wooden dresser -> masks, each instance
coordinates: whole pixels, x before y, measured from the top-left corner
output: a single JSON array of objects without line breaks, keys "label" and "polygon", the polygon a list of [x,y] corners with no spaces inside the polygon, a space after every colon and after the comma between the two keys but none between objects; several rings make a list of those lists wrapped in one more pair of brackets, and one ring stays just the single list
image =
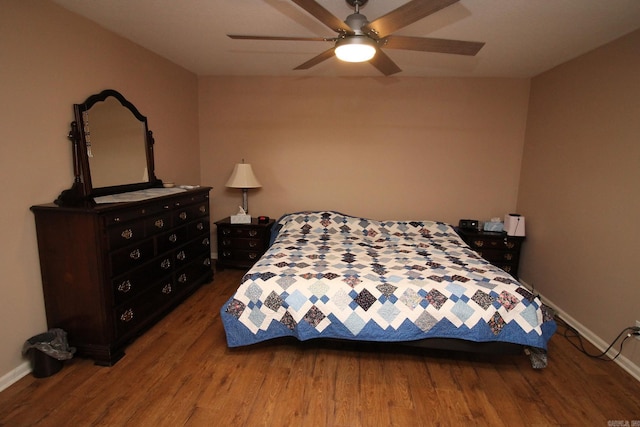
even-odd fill
[{"label": "wooden dresser", "polygon": [[32,206],[35,217],[41,270],[48,326],[67,330],[70,345],[77,347],[78,354],[92,358],[100,365],[112,365],[123,356],[126,344],[157,321],[202,284],[213,280],[210,254],[209,186],[143,201],[103,204],[90,207],[61,207],[54,204]]},{"label": "wooden dresser", "polygon": [[515,277],[517,280],[521,246],[526,237],[509,236],[504,232],[491,232],[463,229],[457,229],[458,233],[467,244],[478,253],[481,257]]},{"label": "wooden dresser", "polygon": [[231,267],[249,269],[264,253],[268,247],[270,236],[270,231],[275,221],[270,219],[267,223],[260,224],[256,218],[252,218],[252,222],[248,224],[231,224],[229,217],[215,223],[217,227],[218,255],[217,266],[220,268]]}]

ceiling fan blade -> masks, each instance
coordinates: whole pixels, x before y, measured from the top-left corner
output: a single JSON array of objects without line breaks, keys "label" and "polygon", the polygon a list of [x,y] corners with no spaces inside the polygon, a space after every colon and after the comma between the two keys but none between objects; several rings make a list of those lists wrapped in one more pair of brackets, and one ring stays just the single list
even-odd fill
[{"label": "ceiling fan blade", "polygon": [[305,70],[310,68],[334,56],[334,48],[331,48],[314,57],[308,61],[294,68],[294,70]]},{"label": "ceiling fan blade", "polygon": [[362,28],[363,32],[375,38],[381,38],[387,36],[400,29],[423,18],[457,2],[458,0],[413,0],[376,19]]},{"label": "ceiling fan blade", "polygon": [[369,60],[370,63],[386,76],[388,76],[402,71],[389,56],[386,55],[381,49],[377,49],[375,56]]},{"label": "ceiling fan blade", "polygon": [[313,0],[291,0],[332,30],[341,33],[353,33],[352,29],[342,20],[338,18],[315,1]]},{"label": "ceiling fan blade", "polygon": [[430,52],[475,56],[485,43],[481,42],[474,42],[466,41],[431,38],[425,38],[393,35],[385,38],[380,41],[380,45],[386,48]]},{"label": "ceiling fan blade", "polygon": [[265,40],[288,41],[335,41],[335,38],[309,37],[291,37],[269,36],[262,36],[240,35],[226,35],[231,39],[254,40]]}]

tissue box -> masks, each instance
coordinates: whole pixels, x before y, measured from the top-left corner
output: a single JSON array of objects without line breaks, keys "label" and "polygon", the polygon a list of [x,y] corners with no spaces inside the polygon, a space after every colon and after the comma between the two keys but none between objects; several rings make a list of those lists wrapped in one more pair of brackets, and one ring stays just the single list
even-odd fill
[{"label": "tissue box", "polygon": [[231,224],[250,224],[251,222],[251,216],[247,214],[238,214],[236,215],[232,215],[230,216],[230,220]]},{"label": "tissue box", "polygon": [[504,224],[501,222],[498,222],[488,221],[484,223],[484,227],[483,229],[484,231],[495,232],[502,232],[504,228]]}]

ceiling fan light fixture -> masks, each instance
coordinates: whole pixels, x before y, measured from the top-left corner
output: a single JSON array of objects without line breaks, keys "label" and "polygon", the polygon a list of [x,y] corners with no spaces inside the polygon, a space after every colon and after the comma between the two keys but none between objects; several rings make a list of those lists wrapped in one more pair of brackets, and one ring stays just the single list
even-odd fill
[{"label": "ceiling fan light fixture", "polygon": [[335,49],[335,54],[338,59],[347,62],[363,62],[368,61],[373,58],[376,52],[377,43],[368,36],[360,35],[341,38],[336,42]]}]

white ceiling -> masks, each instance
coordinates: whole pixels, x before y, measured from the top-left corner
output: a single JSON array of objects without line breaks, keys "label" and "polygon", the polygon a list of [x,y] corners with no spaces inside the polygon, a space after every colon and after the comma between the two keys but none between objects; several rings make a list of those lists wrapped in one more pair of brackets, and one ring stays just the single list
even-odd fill
[{"label": "white ceiling", "polygon": [[[272,36],[333,37],[333,32],[290,0],[52,0],[57,4],[79,14],[199,75],[286,76],[382,76],[371,64],[348,64],[332,58],[308,70],[294,71],[295,67],[333,46],[328,42],[264,41],[231,40],[225,34],[238,34]],[[403,70],[395,76],[531,77],[615,39],[640,27],[640,0],[463,0],[402,29],[394,34],[487,42],[476,57],[394,50],[384,50]],[[360,10],[370,21],[406,3],[409,0],[369,0],[368,4]],[[319,4],[341,19],[345,19],[353,11],[344,0],[316,0]]]}]

